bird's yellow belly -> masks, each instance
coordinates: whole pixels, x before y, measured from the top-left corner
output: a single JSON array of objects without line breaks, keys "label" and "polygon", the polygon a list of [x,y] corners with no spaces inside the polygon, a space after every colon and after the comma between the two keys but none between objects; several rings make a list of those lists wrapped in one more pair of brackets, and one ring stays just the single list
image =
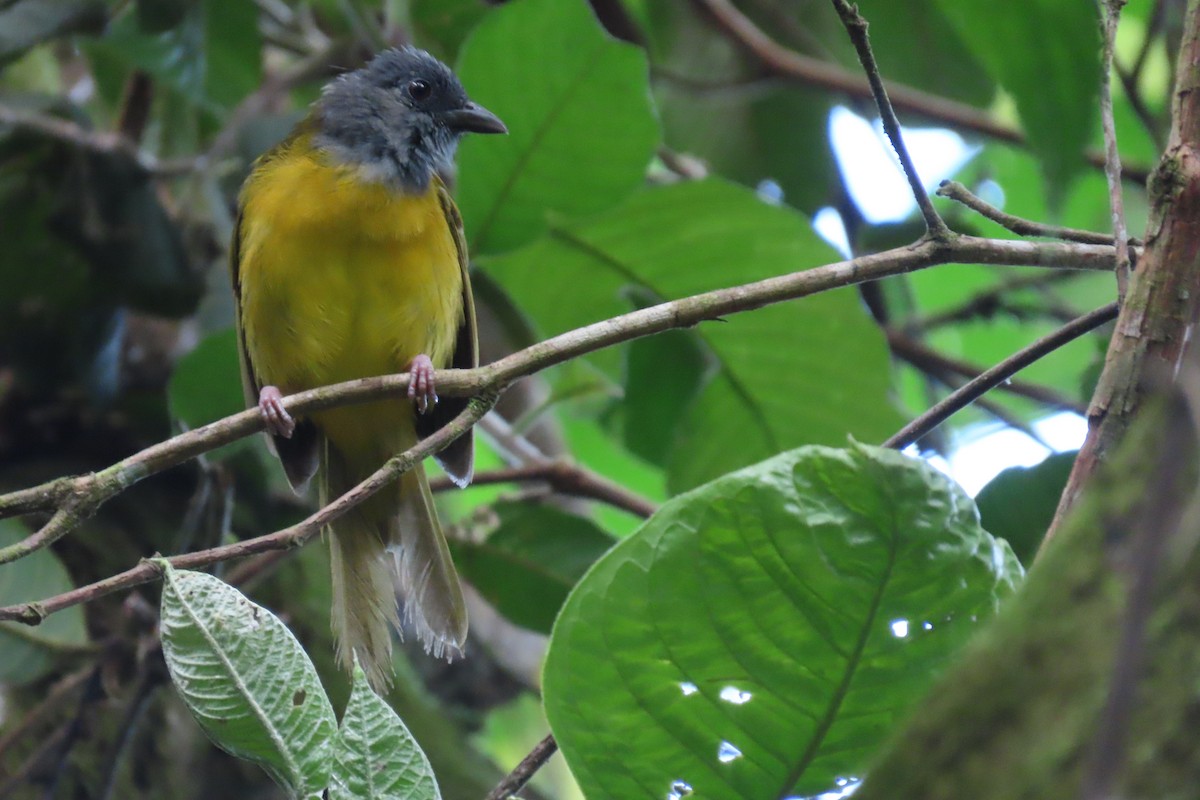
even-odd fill
[{"label": "bird's yellow belly", "polygon": [[[402,371],[417,354],[427,354],[438,368],[449,364],[462,314],[462,277],[454,242],[435,191],[422,196],[400,196],[377,185],[359,183],[323,170],[313,170],[290,192],[287,169],[269,187],[247,199],[247,218],[257,222],[243,233],[241,288],[244,333],[248,354],[263,385],[276,385],[286,394],[336,382]],[[399,426],[410,440],[412,409],[398,400],[319,413],[313,419],[331,440],[352,447],[361,439],[379,438],[381,428]]]}]

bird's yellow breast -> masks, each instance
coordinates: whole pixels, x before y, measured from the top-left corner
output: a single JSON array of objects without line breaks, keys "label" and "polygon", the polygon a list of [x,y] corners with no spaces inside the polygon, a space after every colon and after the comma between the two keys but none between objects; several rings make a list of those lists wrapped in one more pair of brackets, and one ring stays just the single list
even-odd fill
[{"label": "bird's yellow breast", "polygon": [[[402,371],[413,357],[424,352],[439,369],[449,364],[462,316],[463,280],[454,238],[442,208],[437,181],[422,195],[409,195],[364,178],[353,168],[329,163],[303,135],[258,165],[243,189],[238,274],[243,332],[247,353],[260,385],[277,385],[285,394],[341,381]],[[347,426],[353,414],[328,414],[316,419],[331,439],[346,438],[333,429]],[[377,416],[383,404],[358,410]]]}]

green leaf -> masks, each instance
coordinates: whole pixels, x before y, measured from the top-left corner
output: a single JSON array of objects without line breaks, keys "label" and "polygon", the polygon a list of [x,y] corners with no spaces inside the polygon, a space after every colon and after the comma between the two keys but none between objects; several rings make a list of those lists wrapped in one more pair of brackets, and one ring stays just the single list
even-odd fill
[{"label": "green leaf", "polygon": [[1052,454],[1034,467],[1012,467],[1002,471],[980,491],[976,498],[982,526],[993,535],[1007,540],[1023,564],[1031,564],[1052,519],[1078,452]]},{"label": "green leaf", "polygon": [[362,669],[355,663],[352,692],[334,745],[332,778],[329,788],[329,800],[440,800],[441,796],[427,758],[400,718],[388,704],[371,690]]},{"label": "green leaf", "polygon": [[30,48],[46,40],[73,32],[102,30],[107,19],[106,3],[96,0],[16,0],[16,2],[0,3],[0,65],[17,57]]},{"label": "green leaf", "polygon": [[[236,330],[229,328],[211,334],[201,341],[191,352],[179,359],[173,370],[167,390],[169,406],[172,416],[190,428],[195,428],[245,410],[246,406],[238,364],[238,344]],[[218,452],[229,453],[248,440],[244,440]]]},{"label": "green leaf", "polygon": [[[744,189],[714,179],[641,191],[609,213],[553,229],[550,235],[517,252],[480,264],[506,289],[546,336],[628,311],[630,287],[668,300],[797,271],[837,259],[831,249],[815,235],[806,219],[790,209],[768,205]],[[890,407],[887,346],[851,288],[766,307],[696,328],[719,367],[676,428],[668,457],[670,485],[678,491],[791,447],[807,443],[843,444],[848,433],[866,440],[881,440],[901,425],[899,415]],[[593,358],[615,375],[620,365],[615,352],[604,351]],[[564,287],[570,287],[570,302],[563,302]]]},{"label": "green leaf", "polygon": [[937,0],[945,16],[951,20],[970,49],[1014,99],[1029,143],[1041,162],[1052,192],[1064,192],[1070,178],[1084,163],[1084,146],[1090,139],[1101,73],[1099,66],[1100,43],[1096,4],[1087,0],[1029,0],[1017,3],[988,0]]},{"label": "green leaf", "polygon": [[489,10],[489,4],[481,0],[412,0],[410,11],[414,37],[420,45],[448,63],[454,62],[461,45],[469,33]]},{"label": "green leaf", "polygon": [[499,517],[499,526],[482,542],[454,541],[451,546],[455,562],[461,574],[509,620],[528,629],[549,633],[558,612],[571,589],[592,563],[617,541],[587,519],[547,505],[524,502],[496,504],[495,510]]},{"label": "green leaf", "polygon": [[207,574],[167,568],[164,578],[160,628],[165,659],[176,689],[206,734],[223,750],[261,765],[291,797],[307,797],[322,792],[330,780],[332,750],[337,727],[333,711],[313,666],[296,638],[273,613],[254,603],[232,587]]},{"label": "green leaf", "polygon": [[[858,0],[859,10],[868,22],[871,46],[884,77],[944,97],[986,107],[993,99],[996,87],[983,66],[972,53],[937,3],[926,0]],[[862,74],[858,57],[840,21],[823,0],[810,0],[831,27],[823,41],[836,36],[839,43],[845,43],[841,61],[846,68]],[[902,112],[901,119],[910,124]]]},{"label": "green leaf", "polygon": [[650,337],[635,340],[627,350],[625,395],[619,406],[622,414],[624,441],[629,451],[657,465],[665,465],[680,421],[705,384],[713,365],[711,357],[700,338],[692,331],[672,330]]},{"label": "green leaf", "polygon": [[546,229],[548,215],[575,217],[603,210],[633,191],[640,184],[660,136],[649,94],[646,60],[640,49],[617,41],[605,34],[585,4],[555,0],[518,0],[491,11],[472,33],[462,48],[457,72],[473,98],[499,115],[510,129],[507,136],[472,136],[463,141],[459,157],[460,177],[457,195],[472,253],[496,252],[522,245]]},{"label": "green leaf", "polygon": [[147,33],[141,29],[138,15],[133,8],[114,19],[104,37],[89,43],[89,50],[96,56],[148,72],[161,84],[177,92],[191,103],[207,111],[216,112],[230,108],[258,86],[261,76],[261,43],[257,28],[257,5],[239,0],[204,0],[190,6],[175,26],[161,33]]},{"label": "green leaf", "polygon": [[[0,684],[20,685],[37,679],[50,670],[57,654],[84,646],[87,642],[82,607],[74,606],[49,616],[39,625],[31,626],[9,621],[0,622]],[[12,563],[0,565],[0,605],[11,605],[32,601],[71,590],[74,586],[63,565],[51,551],[43,549]],[[0,547],[11,545],[23,540],[31,532],[15,519],[0,520]]]},{"label": "green leaf", "polygon": [[989,616],[1020,579],[1022,570],[1008,546],[980,529],[973,504],[959,487],[926,463],[889,450],[860,446],[844,450],[813,446],[783,454],[670,501],[645,526],[599,561],[572,593],[555,626],[543,676],[547,717],[572,771],[589,799],[659,797],[686,784],[695,797],[773,797],[816,794],[851,776],[862,775],[874,751],[983,617]]}]

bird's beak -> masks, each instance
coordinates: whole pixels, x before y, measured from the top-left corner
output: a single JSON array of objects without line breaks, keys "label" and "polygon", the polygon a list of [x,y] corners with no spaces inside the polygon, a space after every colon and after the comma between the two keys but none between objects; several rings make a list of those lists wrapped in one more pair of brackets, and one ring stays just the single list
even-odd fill
[{"label": "bird's beak", "polygon": [[473,102],[469,102],[463,108],[445,112],[441,115],[447,126],[452,130],[458,132],[493,133],[503,134],[508,132],[503,122],[494,114],[485,108]]}]

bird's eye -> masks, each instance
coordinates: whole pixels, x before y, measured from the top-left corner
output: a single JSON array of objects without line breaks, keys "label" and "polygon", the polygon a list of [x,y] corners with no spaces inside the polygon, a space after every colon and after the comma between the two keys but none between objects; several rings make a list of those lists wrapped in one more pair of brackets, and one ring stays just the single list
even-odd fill
[{"label": "bird's eye", "polygon": [[418,102],[426,100],[430,96],[432,89],[430,85],[427,81],[419,79],[414,79],[408,83],[406,89],[409,97]]}]

